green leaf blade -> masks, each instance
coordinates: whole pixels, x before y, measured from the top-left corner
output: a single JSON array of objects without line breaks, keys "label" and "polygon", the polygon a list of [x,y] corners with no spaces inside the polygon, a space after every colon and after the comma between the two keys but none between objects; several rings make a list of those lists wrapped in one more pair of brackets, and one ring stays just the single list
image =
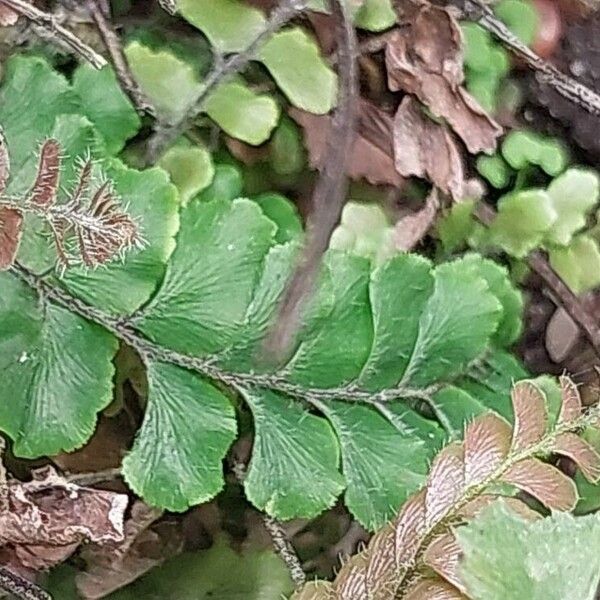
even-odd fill
[{"label": "green leaf blade", "polygon": [[278,105],[270,96],[253,92],[242,80],[240,79],[235,81],[221,83],[208,98],[205,104],[206,113],[227,133],[233,137],[252,145],[260,145],[268,139],[279,121],[280,113]]},{"label": "green leaf blade", "polygon": [[347,482],[344,502],[362,525],[369,530],[375,530],[381,527],[393,517],[403,502],[424,483],[428,468],[428,462],[432,457],[423,441],[407,427],[403,433],[371,407],[339,402],[324,402],[319,405],[332,423],[340,441],[344,476]]},{"label": "green leaf blade", "polygon": [[200,356],[221,351],[231,346],[244,318],[262,269],[264,259],[273,241],[275,226],[264,215],[256,204],[248,200],[202,202],[198,198],[188,204],[181,213],[181,224],[176,248],[169,263],[163,284],[136,323],[137,328],[158,342],[174,350]]},{"label": "green leaf blade", "polygon": [[94,432],[97,413],[111,403],[114,371],[112,361],[119,345],[112,334],[63,308],[46,301],[43,307],[33,291],[10,274],[2,273],[0,279],[2,294],[0,301],[0,321],[3,333],[0,339],[0,371],[2,375],[2,390],[0,394],[0,427],[14,439],[13,449],[16,455],[31,458],[73,450],[82,446]]},{"label": "green leaf blade", "polygon": [[271,73],[276,82],[292,104],[301,109],[316,114],[327,114],[335,105],[337,94],[337,76],[327,64],[321,55],[317,43],[303,30],[296,27],[274,34],[264,46],[260,52],[260,59]]},{"label": "green leaf blade", "polygon": [[244,483],[247,497],[258,508],[277,518],[284,520],[295,518],[312,518],[332,506],[344,487],[343,479],[338,470],[339,460],[339,448],[333,430],[325,419],[309,414],[298,404],[269,390],[252,389],[243,390],[243,394],[253,413],[255,428],[253,452]]},{"label": "green leaf blade", "polygon": [[457,529],[456,534],[463,553],[460,567],[461,577],[465,583],[469,597],[475,600],[563,600],[570,598],[581,600],[594,600],[600,576],[600,521],[597,515],[575,518],[567,514],[556,513],[550,517],[530,522],[513,513],[504,503],[498,501],[468,525]]},{"label": "green leaf blade", "polygon": [[123,461],[123,474],[130,487],[151,504],[172,511],[183,511],[194,505],[207,501],[215,496],[224,486],[222,460],[236,436],[237,426],[233,406],[223,394],[197,374],[173,365],[153,361],[148,364],[149,399],[145,418],[131,452]]},{"label": "green leaf blade", "polygon": [[114,155],[122,150],[126,141],[137,133],[141,126],[141,120],[131,103],[120,87],[114,72],[109,66],[99,70],[89,65],[82,65],[75,72],[72,85],[74,91],[79,97],[83,113],[95,126],[103,139],[109,154]]},{"label": "green leaf blade", "polygon": [[178,0],[178,8],[181,15],[193,25],[202,31],[219,52],[224,53],[240,52],[246,49],[252,40],[256,38],[266,26],[266,19],[260,10],[251,7],[239,0]]}]

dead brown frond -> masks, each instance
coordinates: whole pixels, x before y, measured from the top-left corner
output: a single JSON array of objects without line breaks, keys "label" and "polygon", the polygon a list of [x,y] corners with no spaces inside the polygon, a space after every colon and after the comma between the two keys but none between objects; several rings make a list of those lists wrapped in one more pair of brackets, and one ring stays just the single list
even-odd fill
[{"label": "dead brown frond", "polygon": [[[121,257],[130,249],[144,246],[137,223],[122,206],[110,180],[102,181],[97,187],[93,186],[93,164],[90,158],[80,162],[75,185],[64,203],[58,200],[62,162],[61,147],[58,141],[50,139],[44,142],[41,148],[36,178],[31,189],[24,200],[0,197],[0,269],[8,269],[14,262],[22,232],[23,216],[27,212],[35,214],[45,219],[52,233],[57,253],[59,270],[64,271],[67,267],[80,264],[86,267],[94,268]],[[0,144],[0,193],[4,191],[9,175],[9,158],[3,138]]]}]

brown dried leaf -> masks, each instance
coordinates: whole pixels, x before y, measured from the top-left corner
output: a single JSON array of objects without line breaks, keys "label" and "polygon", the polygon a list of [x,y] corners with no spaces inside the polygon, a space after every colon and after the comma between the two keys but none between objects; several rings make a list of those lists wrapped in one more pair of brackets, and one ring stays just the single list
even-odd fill
[{"label": "brown dried leaf", "polygon": [[18,20],[19,16],[16,12],[12,10],[8,7],[4,5],[0,5],[0,26],[3,27],[11,26],[16,24]]},{"label": "brown dried leaf", "polygon": [[562,393],[562,404],[558,419],[558,423],[570,423],[580,416],[582,411],[582,404],[580,395],[576,385],[569,377],[561,376],[559,380],[560,382]]},{"label": "brown dried leaf", "polygon": [[519,451],[527,448],[540,441],[545,434],[547,423],[547,410],[545,397],[538,387],[528,381],[524,381],[516,384],[513,388],[511,395],[515,418],[512,443],[512,451]]},{"label": "brown dried leaf", "polygon": [[128,503],[127,495],[77,486],[57,475],[53,469],[49,467],[35,473],[35,479],[26,483],[11,480],[8,485],[8,511],[0,513],[0,546],[12,548],[22,566],[38,570],[48,568],[64,560],[85,540],[101,544],[122,541],[124,533],[124,513]]},{"label": "brown dried leaf", "polygon": [[406,251],[412,251],[416,246],[425,236],[434,223],[440,206],[439,196],[437,188],[433,188],[426,200],[424,207],[418,211],[400,218],[394,226],[393,235],[394,246],[399,250]]},{"label": "brown dried leaf", "polygon": [[84,599],[96,599],[104,597],[137,579],[153,568],[180,552],[183,547],[183,540],[180,529],[174,524],[164,523],[163,530],[151,529],[151,525],[162,515],[162,511],[148,506],[138,500],[133,506],[130,519],[125,523],[124,540],[117,545],[113,544],[104,546],[90,545],[81,553],[87,564],[87,570],[76,577],[77,589]]},{"label": "brown dried leaf", "polygon": [[423,562],[434,570],[440,576],[459,590],[464,591],[459,574],[459,563],[462,552],[460,547],[453,533],[450,532],[437,537],[426,550],[423,557]]},{"label": "brown dried leaf", "polygon": [[401,103],[395,116],[393,132],[395,163],[396,168],[400,174],[406,177],[415,176],[430,180],[434,185],[457,200],[463,199],[466,182],[463,160],[454,139],[446,127],[431,120],[423,112],[417,100],[407,95]]},{"label": "brown dried leaf", "polygon": [[[358,110],[359,119],[356,136],[352,151],[346,162],[347,175],[354,180],[363,178],[375,185],[391,185],[397,187],[401,186],[403,179],[396,170],[393,157],[392,132],[392,117],[368,101],[363,100]],[[305,144],[308,151],[310,166],[320,170],[326,157],[327,141],[331,124],[331,118],[327,116],[319,116],[293,108],[289,112],[290,116],[304,129]]]},{"label": "brown dried leaf", "polygon": [[19,210],[0,206],[0,271],[10,268],[13,264],[17,254],[22,234],[23,215]]},{"label": "brown dried leaf", "polygon": [[511,441],[511,429],[509,424],[496,414],[489,413],[469,423],[466,428],[464,442],[465,472],[465,484],[468,486],[480,484],[502,465],[509,453]]},{"label": "brown dried leaf", "polygon": [[587,480],[591,482],[596,482],[600,477],[600,456],[596,450],[586,441],[574,433],[565,433],[558,436],[552,450],[558,454],[568,457],[576,463]]},{"label": "brown dried leaf", "polygon": [[567,359],[582,337],[580,328],[563,307],[556,308],[556,310],[547,325],[545,335],[545,347],[552,361],[556,363],[561,363]]},{"label": "brown dried leaf", "polygon": [[47,139],[41,147],[38,169],[36,179],[29,195],[28,203],[40,208],[47,210],[56,203],[60,176],[61,148],[58,141],[53,139]]},{"label": "brown dried leaf", "polygon": [[444,118],[461,138],[471,153],[490,152],[496,148],[496,140],[502,133],[500,126],[486,113],[461,85],[464,79],[463,70],[462,39],[459,25],[448,10],[424,3],[412,9],[402,27],[389,39],[386,49],[386,64],[388,72],[388,85],[392,91],[403,90],[414,95],[432,110],[435,115]]},{"label": "brown dried leaf", "polygon": [[568,511],[574,508],[578,500],[577,489],[574,482],[555,467],[534,458],[530,458],[518,462],[509,469],[502,477],[502,481],[516,486],[537,499],[549,508],[562,511]]},{"label": "brown dried leaf", "polygon": [[462,444],[455,442],[446,446],[434,459],[429,475],[425,492],[426,527],[428,528],[442,519],[454,505],[465,489],[464,468],[464,449]]},{"label": "brown dried leaf", "polygon": [[404,600],[467,600],[467,598],[458,590],[450,584],[441,580],[427,579],[421,579],[407,589],[406,593],[403,597]]}]

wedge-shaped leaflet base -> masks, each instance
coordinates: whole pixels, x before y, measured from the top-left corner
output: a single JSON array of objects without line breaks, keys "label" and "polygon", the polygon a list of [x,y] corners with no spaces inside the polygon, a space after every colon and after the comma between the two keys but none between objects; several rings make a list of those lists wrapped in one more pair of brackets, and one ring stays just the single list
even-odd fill
[{"label": "wedge-shaped leaflet base", "polygon": [[150,503],[175,511],[186,510],[190,505],[204,502],[218,493],[224,485],[222,469],[222,461],[229,447],[235,438],[237,429],[233,407],[222,393],[198,374],[173,365],[152,361],[148,366],[149,397],[145,418],[131,452],[125,459],[123,465],[124,475],[130,486]]},{"label": "wedge-shaped leaflet base", "polygon": [[35,457],[45,454],[55,454],[63,450],[72,450],[84,444],[94,431],[97,413],[112,401],[113,357],[117,350],[117,341],[111,334],[65,309],[43,301],[25,284],[10,274],[0,272],[0,321],[2,328],[0,339],[0,370],[2,384],[0,390],[0,427],[14,439],[14,452],[19,456]]},{"label": "wedge-shaped leaflet base", "polygon": [[[549,422],[544,394],[529,382],[516,384],[512,396],[516,424],[513,428],[499,416],[489,413],[479,416],[466,427],[463,442],[454,442],[445,447],[434,460],[425,487],[407,501],[396,518],[376,533],[365,551],[352,557],[341,569],[333,584],[321,588],[312,584],[297,592],[293,599],[363,600],[426,599],[447,599],[500,600],[506,598],[593,598],[598,580],[598,564],[588,565],[583,557],[565,556],[564,565],[578,563],[576,584],[582,592],[572,596],[555,572],[542,576],[555,561],[553,543],[560,545],[569,528],[573,535],[586,535],[585,552],[589,552],[588,544],[600,544],[600,530],[595,516],[593,529],[566,516],[543,519],[519,500],[507,496],[504,508],[492,509],[479,519],[477,514],[500,501],[491,490],[500,483],[510,483],[534,495],[549,508],[557,511],[573,509],[577,499],[573,482],[554,467],[537,458],[552,452],[570,454],[582,467],[582,472],[596,479],[600,473],[600,456],[575,433],[597,418],[597,407],[588,415],[582,414],[577,390],[569,379],[561,378],[562,408],[555,425]],[[524,582],[512,585],[510,573],[514,570]],[[475,517],[473,526],[455,527]],[[438,576],[425,575],[426,567],[433,570]],[[461,563],[464,548],[467,552],[466,564]],[[495,533],[494,527],[504,528],[503,534]],[[541,539],[547,533],[551,536],[546,542]]]}]

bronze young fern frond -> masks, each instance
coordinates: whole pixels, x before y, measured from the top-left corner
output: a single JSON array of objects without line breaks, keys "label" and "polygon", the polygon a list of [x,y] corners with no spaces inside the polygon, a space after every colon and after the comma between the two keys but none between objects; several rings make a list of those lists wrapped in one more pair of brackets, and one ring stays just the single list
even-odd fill
[{"label": "bronze young fern frond", "polygon": [[556,422],[552,425],[543,393],[529,381],[519,382],[513,389],[514,427],[494,413],[483,414],[466,426],[464,440],[446,445],[433,462],[426,486],[407,501],[395,519],[374,535],[367,548],[344,564],[333,583],[310,583],[296,593],[293,600],[435,600],[456,600],[468,598],[459,573],[460,548],[451,529],[470,520],[485,507],[501,498],[516,512],[528,519],[540,518],[538,514],[517,498],[498,495],[493,488],[499,484],[509,484],[527,493],[550,509],[562,511],[572,510],[577,502],[577,492],[573,481],[552,465],[540,460],[550,454],[569,456],[588,480],[597,481],[600,477],[600,455],[576,433],[583,427],[594,423],[598,417],[598,407],[584,414],[577,388],[569,378],[561,377],[562,403]]}]

